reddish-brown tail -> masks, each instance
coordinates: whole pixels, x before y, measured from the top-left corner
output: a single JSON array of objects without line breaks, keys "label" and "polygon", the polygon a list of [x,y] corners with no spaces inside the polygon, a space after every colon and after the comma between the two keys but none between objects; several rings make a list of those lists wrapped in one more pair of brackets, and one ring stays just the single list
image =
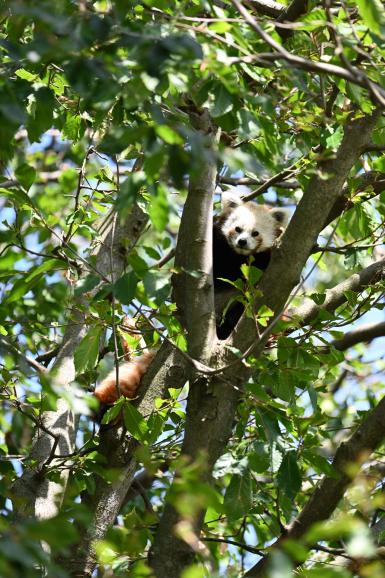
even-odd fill
[{"label": "reddish-brown tail", "polygon": [[113,404],[118,398],[120,389],[120,394],[128,398],[132,398],[136,397],[141,381],[155,355],[155,351],[147,351],[140,356],[119,366],[119,391],[116,385],[116,371],[114,368],[96,388],[94,393],[101,404]]}]

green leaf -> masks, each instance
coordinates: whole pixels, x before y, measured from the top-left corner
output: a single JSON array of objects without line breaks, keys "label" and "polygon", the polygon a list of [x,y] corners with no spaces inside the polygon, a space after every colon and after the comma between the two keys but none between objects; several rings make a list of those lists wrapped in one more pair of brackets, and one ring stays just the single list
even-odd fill
[{"label": "green leaf", "polygon": [[270,467],[272,472],[274,473],[278,472],[283,460],[282,451],[280,447],[276,442],[272,442],[269,447],[270,453]]},{"label": "green leaf", "polygon": [[76,528],[74,524],[64,519],[64,517],[60,515],[55,518],[45,520],[33,521],[28,521],[26,525],[28,530],[28,535],[37,541],[45,540],[51,547],[58,547],[69,546],[78,540],[79,536]]},{"label": "green leaf", "polygon": [[162,416],[158,413],[154,413],[149,416],[147,424],[148,426],[148,431],[147,440],[149,444],[154,444],[162,432],[167,415]]},{"label": "green leaf", "polygon": [[317,472],[321,472],[332,478],[337,478],[340,476],[326,458],[312,451],[304,451],[303,455],[307,462],[313,466]]},{"label": "green leaf", "polygon": [[213,476],[217,479],[221,478],[227,474],[237,474],[241,476],[244,474],[247,474],[248,468],[248,459],[245,458],[241,459],[237,458],[230,453],[226,453],[219,458],[216,463]]},{"label": "green leaf", "polygon": [[343,214],[339,222],[338,229],[346,239],[350,238],[355,239],[363,238],[371,235],[374,228],[374,223],[371,219],[369,214],[362,205],[357,204],[344,214]]},{"label": "green leaf", "polygon": [[301,578],[352,578],[352,575],[350,571],[342,567],[338,567],[334,568],[332,567],[328,567],[323,564],[321,567],[317,567],[305,569],[301,572]]},{"label": "green leaf", "polygon": [[181,575],[181,578],[206,578],[207,574],[204,567],[201,566],[203,565],[192,565],[194,566],[190,566],[183,571]]},{"label": "green leaf", "polygon": [[272,412],[265,408],[261,407],[260,409],[256,410],[255,414],[256,420],[261,423],[265,431],[268,442],[273,443],[280,436],[281,432],[278,420],[276,415]]},{"label": "green leaf", "polygon": [[14,284],[11,290],[3,302],[8,304],[18,300],[21,297],[27,293],[33,286],[39,282],[39,278],[36,278],[34,283],[27,284],[24,277],[22,279],[18,279]]},{"label": "green leaf", "polygon": [[129,256],[128,261],[131,266],[139,278],[143,278],[143,277],[147,272],[149,269],[149,267],[145,260],[139,256],[136,252],[132,252]]},{"label": "green leaf", "polygon": [[278,472],[277,479],[278,486],[289,499],[293,500],[301,487],[301,481],[302,483],[301,474],[297,462],[297,455],[295,451],[291,450],[285,454]]},{"label": "green leaf", "polygon": [[297,344],[296,340],[288,337],[280,337],[278,340],[278,359],[281,364],[286,364],[288,367],[295,368],[299,366],[298,357],[300,348]]},{"label": "green leaf", "polygon": [[27,276],[25,280],[27,284],[36,277],[47,271],[61,269],[65,268],[65,264],[61,260],[55,259],[49,259],[45,261],[37,268],[33,268]]},{"label": "green leaf", "polygon": [[143,246],[143,248],[148,256],[153,259],[158,260],[162,259],[161,258],[161,256],[157,250],[152,247],[148,246]]},{"label": "green leaf", "polygon": [[142,415],[131,403],[128,402],[124,405],[123,410],[124,424],[127,429],[132,435],[135,438],[142,442],[145,442],[147,438],[149,430],[147,424]]},{"label": "green leaf", "polygon": [[230,520],[235,520],[240,518],[249,513],[252,502],[252,486],[250,474],[245,472],[245,474],[241,476],[236,474],[232,476],[230,483],[226,490],[224,501],[225,512]]},{"label": "green leaf", "polygon": [[140,190],[145,185],[146,181],[146,177],[144,173],[140,171],[132,173],[129,173],[126,178],[120,186],[118,193],[117,204],[117,210],[122,217],[127,214],[136,200]]},{"label": "green leaf", "polygon": [[[129,146],[133,139],[135,140],[139,135],[125,127],[112,127],[106,134],[103,138],[98,148],[100,151],[112,156],[120,153]],[[137,130],[143,132],[143,128]]]},{"label": "green leaf", "polygon": [[260,128],[257,122],[256,116],[249,111],[244,109],[242,109],[237,112],[237,118],[239,126],[238,131],[239,137],[248,139],[252,138],[256,138],[260,132]]},{"label": "green leaf", "polygon": [[209,29],[220,34],[224,33],[232,29],[230,23],[226,22],[214,22],[209,25]]},{"label": "green leaf", "polygon": [[100,278],[98,275],[90,274],[85,277],[80,279],[76,284],[75,291],[75,295],[78,296],[90,291],[96,287],[100,282]]},{"label": "green leaf", "polygon": [[171,288],[169,278],[165,276],[159,272],[155,271],[149,271],[144,275],[143,280],[144,286],[147,293],[150,298],[154,299],[157,305],[160,305],[165,302],[170,293]]},{"label": "green leaf", "polygon": [[28,190],[34,182],[36,177],[36,170],[31,166],[26,163],[23,163],[16,169],[15,174],[18,180],[25,189]]},{"label": "green leaf", "polygon": [[74,141],[78,140],[79,136],[79,132],[81,125],[81,118],[79,115],[75,115],[67,114],[66,120],[65,124],[63,128],[63,135],[69,139]]},{"label": "green leaf", "polygon": [[385,13],[383,5],[380,0],[356,0],[360,14],[362,17],[369,30],[381,36],[384,36],[385,17]]},{"label": "green leaf", "polygon": [[139,280],[136,274],[132,271],[125,274],[115,283],[114,288],[116,298],[123,304],[129,305],[135,297],[136,288]]},{"label": "green leaf", "polygon": [[104,182],[114,183],[114,175],[111,168],[107,165],[106,165],[99,170],[95,177],[100,180]]},{"label": "green leaf", "polygon": [[[295,382],[298,376],[294,376],[290,373],[283,371],[282,370],[272,386],[272,390],[275,396],[289,403],[293,403],[295,400],[295,386],[293,382]],[[297,380],[299,383],[299,378]]]},{"label": "green leaf", "polygon": [[31,142],[36,142],[45,131],[51,128],[53,121],[53,112],[56,102],[53,92],[48,87],[41,87],[35,94],[35,104],[33,114],[28,118],[27,127],[28,135]]},{"label": "green leaf", "polygon": [[313,293],[308,297],[311,299],[318,305],[322,305],[324,302],[326,298],[326,293]]},{"label": "green leaf", "polygon": [[103,332],[103,328],[97,324],[96,326],[92,327],[85,337],[81,341],[75,351],[74,358],[76,373],[78,375],[91,370],[96,366],[99,354],[100,340]]},{"label": "green leaf", "polygon": [[7,196],[10,200],[12,202],[19,207],[22,208],[26,207],[35,208],[34,204],[31,198],[23,191],[21,189],[13,188],[10,189],[0,188],[0,193]]},{"label": "green leaf", "polygon": [[347,269],[353,269],[358,266],[363,266],[364,261],[367,257],[368,252],[366,247],[364,248],[359,247],[355,247],[347,250],[344,259],[344,264]]},{"label": "green leaf", "polygon": [[168,144],[183,144],[183,138],[174,130],[170,126],[164,125],[158,125],[155,127],[155,131],[162,140]]},{"label": "green leaf", "polygon": [[44,273],[50,270],[61,268],[63,268],[63,262],[56,259],[51,259],[46,261],[38,267],[31,270],[31,272],[22,278],[17,280],[4,301],[8,304],[14,302],[24,295],[39,283]]},{"label": "green leaf", "polygon": [[122,407],[125,402],[125,398],[122,397],[104,413],[101,424],[102,423],[104,425],[109,423],[115,420],[119,415],[122,410]]},{"label": "green leaf", "polygon": [[213,99],[214,104],[211,110],[211,114],[214,118],[217,117],[222,116],[229,112],[233,109],[233,97],[223,85],[221,85],[217,88],[215,88],[213,92],[214,100]]},{"label": "green leaf", "polygon": [[167,196],[166,191],[164,187],[158,186],[157,188],[156,195],[151,197],[150,205],[148,211],[150,218],[156,230],[162,232],[166,227],[168,223],[169,213],[169,205]]},{"label": "green leaf", "polygon": [[15,73],[18,77],[29,82],[34,82],[38,77],[38,75],[30,73],[30,72],[23,68],[21,68],[17,70],[16,69]]},{"label": "green leaf", "polygon": [[242,264],[240,268],[244,277],[249,281],[250,285],[254,285],[253,286],[257,284],[262,275],[262,271],[254,266],[248,265],[244,263],[245,264]]},{"label": "green leaf", "polygon": [[326,142],[327,148],[336,151],[340,144],[341,144],[344,132],[343,133],[343,128],[342,126],[338,126],[333,132],[333,129],[329,129],[330,136],[326,137]]},{"label": "green leaf", "polygon": [[251,470],[258,473],[266,473],[269,468],[269,456],[265,449],[264,443],[260,442],[255,442],[253,445],[253,450],[248,455],[248,459],[249,465]]}]

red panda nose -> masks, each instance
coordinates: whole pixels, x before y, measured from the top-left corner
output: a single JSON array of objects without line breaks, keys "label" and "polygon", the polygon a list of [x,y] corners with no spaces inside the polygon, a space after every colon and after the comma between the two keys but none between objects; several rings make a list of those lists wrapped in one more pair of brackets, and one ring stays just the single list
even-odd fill
[{"label": "red panda nose", "polygon": [[237,243],[239,247],[243,248],[247,246],[247,240],[245,239],[239,239]]}]

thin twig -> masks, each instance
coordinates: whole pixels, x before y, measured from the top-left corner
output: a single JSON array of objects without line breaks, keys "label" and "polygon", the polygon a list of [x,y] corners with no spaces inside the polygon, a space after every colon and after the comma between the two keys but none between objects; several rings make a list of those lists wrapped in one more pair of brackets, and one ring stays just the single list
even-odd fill
[{"label": "thin twig", "polygon": [[226,538],[214,537],[205,537],[200,538],[205,542],[212,542],[223,543],[235,546],[241,549],[249,552],[255,554],[262,556],[265,555],[265,552],[261,550],[241,542],[235,541],[231,539]]}]

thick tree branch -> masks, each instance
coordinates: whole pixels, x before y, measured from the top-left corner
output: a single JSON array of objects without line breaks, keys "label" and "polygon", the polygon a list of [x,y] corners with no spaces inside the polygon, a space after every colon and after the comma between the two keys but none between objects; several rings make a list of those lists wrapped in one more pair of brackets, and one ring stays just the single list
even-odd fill
[{"label": "thick tree branch", "polygon": [[[195,126],[205,134],[210,133],[210,150],[205,154],[200,176],[192,175],[179,233],[176,254],[176,263],[181,267],[203,271],[204,275],[196,281],[185,274],[177,276],[174,280],[174,287],[178,308],[182,307],[183,319],[188,331],[189,352],[200,361],[211,363],[212,351],[217,342],[216,337],[212,282],[212,199],[215,188],[216,172],[216,163],[213,149],[216,138],[209,119],[204,112]],[[203,378],[191,380],[186,412],[187,416],[182,454],[187,460],[197,464],[204,460],[200,474],[200,481],[210,483],[212,470],[215,462],[221,454],[231,433],[233,418],[239,395],[239,389],[219,379],[214,379],[210,382]],[[150,562],[157,578],[178,578],[194,558],[194,550],[191,544],[179,534],[184,523],[188,524],[190,533],[198,537],[204,519],[204,508],[198,508],[194,515],[187,521],[183,519],[172,504],[167,503],[161,519],[150,556]],[[178,485],[178,473],[173,483]],[[240,384],[243,377],[239,371]],[[187,264],[186,254],[190,257]]]},{"label": "thick tree branch", "polygon": [[[277,541],[273,549],[277,548],[286,540],[290,539],[297,540],[303,537],[313,524],[327,519],[331,516],[352,480],[350,474],[352,465],[361,466],[373,451],[381,444],[385,437],[385,398],[383,398],[374,410],[369,413],[365,419],[349,439],[341,444],[337,450],[332,465],[337,474],[336,478],[325,476],[316,488],[310,499],[297,517],[292,523],[284,536]],[[261,578],[266,576],[266,569],[269,562],[268,556],[261,560],[245,574],[245,577]]]},{"label": "thick tree branch", "polygon": [[[57,401],[57,410],[44,413],[41,418],[44,429],[39,429],[36,433],[34,443],[29,457],[38,465],[32,469],[26,467],[22,475],[13,485],[12,492],[16,517],[33,516],[40,519],[51,518],[57,514],[60,506],[63,494],[68,478],[68,470],[61,471],[60,483],[47,480],[44,475],[44,465],[50,458],[54,445],[56,454],[68,454],[74,452],[75,436],[75,417],[68,405],[62,398]],[[85,335],[87,330],[83,314],[79,311],[74,315],[73,324],[69,325],[63,339],[62,347],[53,369],[55,373],[54,382],[63,387],[69,387],[71,382],[75,379],[75,370],[73,360],[73,354],[80,341]],[[51,460],[50,466],[55,465]]]},{"label": "thick tree branch", "polygon": [[[199,479],[200,483],[211,483],[214,464],[222,454],[231,434],[242,385],[247,377],[247,369],[243,367],[237,369],[237,378],[232,378],[232,382],[225,378],[215,378],[209,381],[204,378],[191,382],[187,408],[187,417],[184,440],[181,454],[197,467],[200,463]],[[166,503],[150,558],[150,562],[157,578],[179,578],[183,570],[193,562],[196,550],[187,536],[195,536],[195,542],[199,545],[199,537],[206,509],[198,507],[192,516],[185,520],[170,503]],[[178,473],[174,484],[178,485]]]},{"label": "thick tree branch", "polygon": [[342,338],[333,341],[332,344],[337,350],[343,351],[359,343],[363,342],[368,343],[377,338],[385,336],[385,322],[379,322],[381,323],[364,324],[351,331],[347,332]]},{"label": "thick tree branch", "polygon": [[362,270],[352,275],[334,287],[326,290],[326,297],[323,305],[318,305],[310,299],[306,299],[304,303],[290,311],[290,315],[297,319],[302,326],[307,325],[315,319],[320,311],[324,310],[329,311],[333,311],[346,302],[346,293],[350,291],[359,292],[379,281],[385,278],[385,259],[381,259]]},{"label": "thick tree branch", "polygon": [[202,361],[209,358],[216,335],[212,269],[212,205],[216,182],[217,167],[216,162],[216,147],[219,135],[218,129],[214,127],[206,108],[201,111],[192,111],[190,115],[194,128],[199,131],[200,136],[205,144],[205,148],[202,152],[203,159],[199,172],[194,171],[190,176],[188,196],[184,208],[181,221],[175,255],[175,267],[181,271],[173,277],[174,295],[180,316],[187,331],[189,352],[191,356]]}]

